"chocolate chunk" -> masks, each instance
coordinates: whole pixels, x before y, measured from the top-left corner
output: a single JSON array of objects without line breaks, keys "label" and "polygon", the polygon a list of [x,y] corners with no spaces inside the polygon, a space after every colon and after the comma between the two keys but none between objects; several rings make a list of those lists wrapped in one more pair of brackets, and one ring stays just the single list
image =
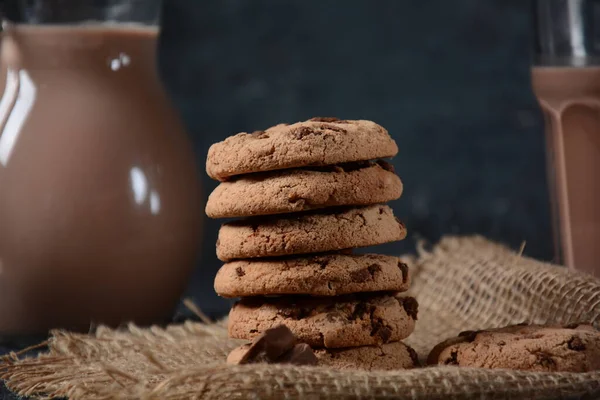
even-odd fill
[{"label": "chocolate chunk", "polygon": [[403,278],[403,282],[406,283],[408,279],[409,275],[408,265],[402,262],[398,262],[398,267],[401,271]]},{"label": "chocolate chunk", "polygon": [[364,269],[363,269],[351,272],[350,275],[351,280],[356,283],[360,283],[365,282],[369,280],[373,277],[369,270],[366,268]]},{"label": "chocolate chunk", "polygon": [[351,319],[357,319],[362,317],[369,311],[365,303],[361,302],[357,303],[354,309],[350,318]]},{"label": "chocolate chunk", "polygon": [[314,262],[318,264],[320,268],[321,269],[325,269],[328,265],[330,261],[330,260],[325,258],[321,258],[315,257],[314,260]]},{"label": "chocolate chunk", "polygon": [[301,126],[293,131],[292,134],[295,139],[300,140],[307,136],[312,135],[310,134],[316,135],[320,135],[322,132],[316,130],[312,128],[304,126]]},{"label": "chocolate chunk", "polygon": [[296,344],[296,339],[292,332],[285,325],[280,325],[273,328],[265,330],[262,335],[258,336],[250,345],[246,345],[234,350],[228,358],[228,362],[239,364],[267,362],[274,362],[285,353],[291,350]]},{"label": "chocolate chunk", "polygon": [[381,271],[381,266],[378,264],[373,264],[369,266],[366,268],[373,279],[375,274],[376,273]]},{"label": "chocolate chunk", "polygon": [[450,358],[446,359],[444,362],[445,365],[458,365],[457,355],[457,351],[456,350],[452,350],[450,354]]},{"label": "chocolate chunk", "polygon": [[404,308],[407,313],[412,319],[417,320],[418,308],[418,303],[415,298],[411,297],[405,297],[403,298],[397,298],[402,304]]},{"label": "chocolate chunk", "polygon": [[301,343],[296,345],[290,350],[282,355],[276,362],[279,363],[286,363],[296,365],[316,365],[318,362],[318,360],[314,353],[312,349],[309,345],[304,343]]},{"label": "chocolate chunk", "polygon": [[269,136],[265,131],[261,130],[259,130],[252,132],[250,135],[258,139],[264,139],[269,138]]},{"label": "chocolate chunk", "polygon": [[549,354],[542,352],[538,353],[537,354],[537,363],[543,367],[546,368],[552,369],[556,364],[552,357]]},{"label": "chocolate chunk", "polygon": [[395,174],[395,169],[393,165],[383,160],[378,160],[377,163],[380,166],[385,170],[386,170],[390,172],[394,172]]},{"label": "chocolate chunk", "polygon": [[333,125],[325,125],[325,124],[320,126],[321,129],[325,130],[325,129],[339,133],[346,133],[348,132],[344,129],[340,127]]},{"label": "chocolate chunk", "polygon": [[377,336],[381,339],[382,343],[387,343],[391,337],[392,333],[392,330],[388,327],[384,325],[381,321],[376,321],[374,324],[373,330],[371,334],[373,336]]},{"label": "chocolate chunk", "polygon": [[458,336],[460,337],[464,337],[466,341],[471,342],[473,342],[478,334],[480,332],[478,331],[462,331],[464,332],[460,332]]},{"label": "chocolate chunk", "polygon": [[381,266],[377,264],[373,264],[367,267],[367,268],[351,272],[350,277],[353,282],[360,283],[365,282],[369,280],[373,280],[375,273],[381,271]]},{"label": "chocolate chunk", "polygon": [[314,117],[310,119],[310,121],[319,122],[327,122],[331,123],[332,122],[336,122],[340,121],[338,118],[334,117]]},{"label": "chocolate chunk", "polygon": [[293,305],[288,307],[283,307],[279,309],[278,314],[286,318],[290,318],[295,320],[299,320],[308,317],[311,313],[311,309],[297,307]]},{"label": "chocolate chunk", "polygon": [[235,271],[237,276],[239,277],[243,277],[245,274],[245,272],[243,268],[241,267],[237,267]]},{"label": "chocolate chunk", "polygon": [[587,348],[583,342],[580,337],[574,336],[568,341],[567,345],[570,350],[579,351],[583,351]]},{"label": "chocolate chunk", "polygon": [[405,229],[405,224],[396,217],[395,218],[395,219],[400,227],[403,229]]},{"label": "chocolate chunk", "polygon": [[420,363],[418,355],[415,350],[411,347],[407,346],[407,350],[411,359],[413,362],[414,366],[420,366]]}]

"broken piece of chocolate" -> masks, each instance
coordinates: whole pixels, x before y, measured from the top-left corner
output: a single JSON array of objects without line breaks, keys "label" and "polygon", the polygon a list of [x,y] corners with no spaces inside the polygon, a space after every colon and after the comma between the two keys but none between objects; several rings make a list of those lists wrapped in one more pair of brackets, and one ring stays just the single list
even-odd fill
[{"label": "broken piece of chocolate", "polygon": [[243,345],[231,351],[227,358],[227,364],[234,364],[269,363],[288,363],[298,365],[316,365],[317,359],[309,345],[303,343],[297,344],[296,339],[292,332],[284,325],[279,325],[264,332],[251,343]]},{"label": "broken piece of chocolate", "polygon": [[316,365],[318,362],[318,360],[312,349],[307,343],[301,343],[294,346],[294,348],[290,350],[286,353],[281,356],[277,361],[277,363],[287,363],[297,365]]}]

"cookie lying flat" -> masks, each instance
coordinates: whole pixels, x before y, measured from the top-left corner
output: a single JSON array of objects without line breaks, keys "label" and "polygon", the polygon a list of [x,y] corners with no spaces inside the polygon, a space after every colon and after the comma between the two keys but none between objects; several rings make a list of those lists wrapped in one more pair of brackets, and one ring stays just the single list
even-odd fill
[{"label": "cookie lying flat", "polygon": [[314,118],[310,120],[289,125],[281,124],[262,131],[251,133],[240,133],[210,147],[207,158],[206,169],[208,175],[214,179],[223,180],[235,175],[299,167],[329,165],[350,162],[392,157],[398,153],[397,145],[384,128],[373,122],[365,120],[339,120],[335,118]]},{"label": "cookie lying flat", "polygon": [[342,369],[383,370],[409,369],[418,366],[419,362],[417,354],[412,348],[400,342],[394,342],[377,346],[363,346],[351,348],[339,349],[318,349],[313,351],[319,361],[319,365]]},{"label": "cookie lying flat", "polygon": [[383,203],[400,198],[403,188],[401,180],[393,171],[393,167],[385,161],[361,162],[308,169],[296,169],[244,175],[222,183],[210,194],[205,211],[210,218],[224,218],[253,216],[295,212],[334,206],[365,205]]},{"label": "cookie lying flat", "polygon": [[407,265],[396,257],[372,254],[361,255],[328,254],[315,256],[233,261],[222,266],[216,276],[214,284],[215,290],[220,296],[231,298],[264,295],[303,294],[318,296],[334,296],[351,293],[385,291],[396,292],[406,291],[410,285]]},{"label": "cookie lying flat", "polygon": [[406,235],[405,226],[395,218],[390,207],[382,205],[337,210],[324,210],[296,215],[291,215],[268,217],[258,217],[224,224],[220,229],[217,242],[217,257],[223,261],[238,259],[324,252],[376,245],[404,239]]},{"label": "cookie lying flat", "polygon": [[375,345],[401,340],[409,336],[413,331],[417,317],[418,305],[414,298],[389,295],[354,295],[341,297],[327,298],[295,297],[267,298],[246,298],[235,304],[229,313],[229,337],[250,340],[265,330],[281,324],[286,325],[294,334],[300,342],[304,342],[314,348],[322,347],[335,348]]},{"label": "cookie lying flat", "polygon": [[427,360],[428,364],[439,364],[486,368],[501,368],[536,371],[569,372],[584,372],[600,369],[600,333],[591,326],[583,324],[579,325],[575,324],[566,327],[556,326],[519,325],[496,329],[462,332],[459,336],[438,344],[430,353]]}]

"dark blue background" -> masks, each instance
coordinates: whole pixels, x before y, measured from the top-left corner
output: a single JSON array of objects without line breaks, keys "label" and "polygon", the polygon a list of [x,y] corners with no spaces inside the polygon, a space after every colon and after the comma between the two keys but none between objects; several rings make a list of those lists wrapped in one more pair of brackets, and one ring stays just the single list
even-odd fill
[{"label": "dark blue background", "polygon": [[[171,0],[165,10],[161,62],[164,79],[189,127],[202,170],[209,145],[239,131],[263,129],[279,122],[293,122],[315,116],[335,116],[348,119],[368,118],[383,124],[397,141],[401,150],[394,163],[405,184],[405,195],[392,204],[398,216],[405,221],[411,234],[405,242],[382,246],[376,250],[393,254],[413,250],[417,237],[435,241],[443,234],[479,233],[517,248],[526,239],[526,254],[543,259],[553,258],[545,170],[543,121],[530,87],[530,39],[529,2],[514,0],[406,1],[328,0],[316,1],[294,0]],[[212,280],[220,264],[213,253],[219,222],[206,221],[202,257],[189,292],[207,313],[224,312],[229,304],[213,295]],[[206,195],[216,186],[203,172]]]}]

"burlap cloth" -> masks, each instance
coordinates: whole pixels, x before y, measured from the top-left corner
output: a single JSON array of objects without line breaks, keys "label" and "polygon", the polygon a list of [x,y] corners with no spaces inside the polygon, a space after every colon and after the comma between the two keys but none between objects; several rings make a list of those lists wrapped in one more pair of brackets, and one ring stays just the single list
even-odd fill
[{"label": "burlap cloth", "polygon": [[[16,355],[0,364],[0,374],[10,388],[20,394],[46,397],[66,396],[72,399],[201,399],[252,398],[269,399],[292,398],[398,398],[402,399],[469,398],[600,398],[600,371],[589,373],[541,373],[449,367],[434,367],[386,372],[342,371],[320,367],[298,367],[278,365],[227,366],[224,362],[227,353],[240,342],[228,339],[224,321],[213,325],[192,323],[160,329],[141,329],[134,326],[118,331],[102,328],[93,336],[54,331],[49,343],[49,353],[32,359],[16,360]],[[479,237],[447,237],[431,250],[419,249],[419,257],[407,260],[413,272],[412,292],[420,303],[419,319],[415,332],[407,341],[423,359],[434,344],[463,330],[493,327],[526,321],[538,323],[564,323],[591,321],[597,328],[600,323],[600,280],[569,272],[565,269],[522,257],[506,248]]]}]

